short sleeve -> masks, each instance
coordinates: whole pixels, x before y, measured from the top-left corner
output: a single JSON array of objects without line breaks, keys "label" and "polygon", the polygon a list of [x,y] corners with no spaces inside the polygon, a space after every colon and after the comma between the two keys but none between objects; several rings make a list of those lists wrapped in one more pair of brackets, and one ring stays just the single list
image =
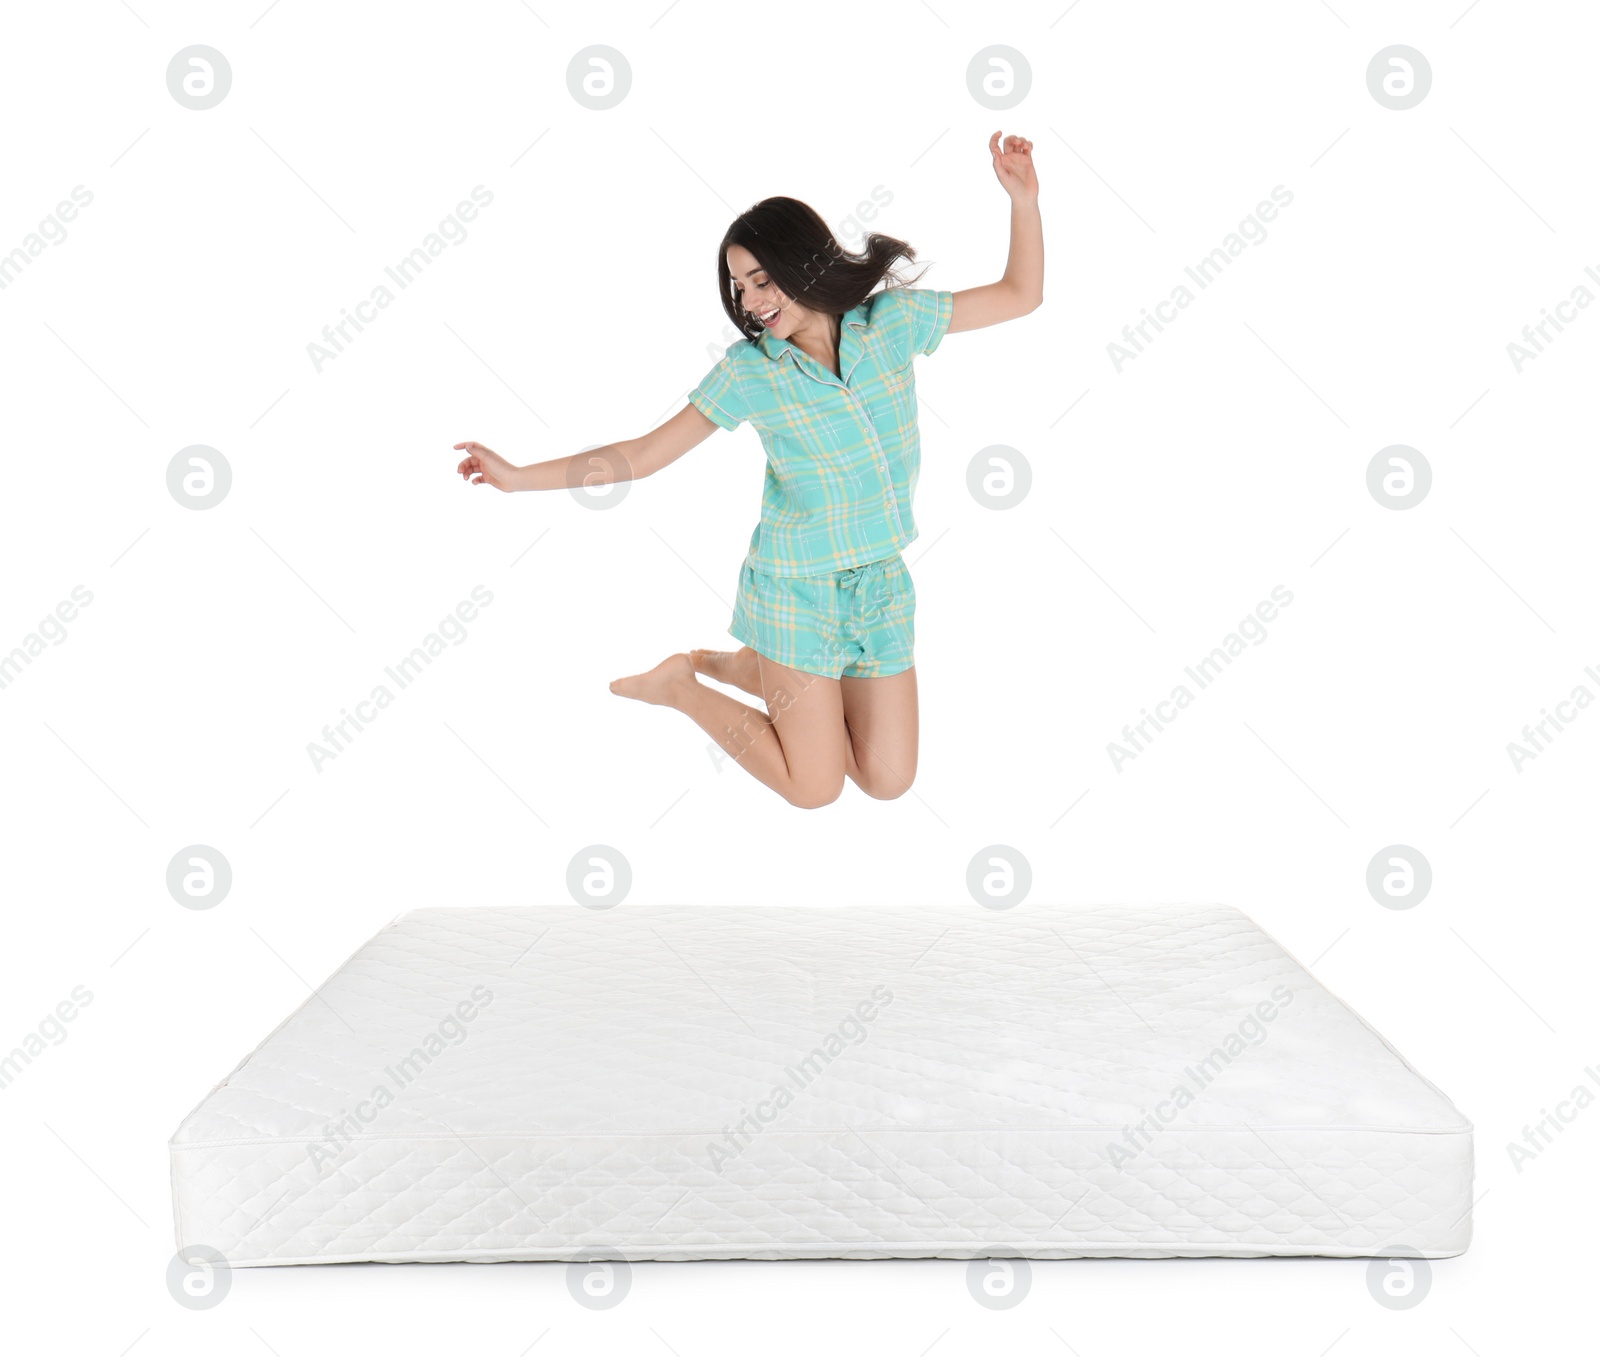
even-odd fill
[{"label": "short sleeve", "polygon": [[953,291],[907,288],[905,295],[912,340],[912,353],[933,354],[948,329],[953,313]]},{"label": "short sleeve", "polygon": [[953,292],[895,286],[875,294],[872,315],[873,325],[881,325],[887,330],[886,339],[890,349],[907,365],[918,354],[931,354],[938,346],[949,326],[953,313]]},{"label": "short sleeve", "polygon": [[732,430],[749,417],[748,408],[739,389],[735,364],[731,355],[724,355],[688,395],[687,401],[724,430]]}]

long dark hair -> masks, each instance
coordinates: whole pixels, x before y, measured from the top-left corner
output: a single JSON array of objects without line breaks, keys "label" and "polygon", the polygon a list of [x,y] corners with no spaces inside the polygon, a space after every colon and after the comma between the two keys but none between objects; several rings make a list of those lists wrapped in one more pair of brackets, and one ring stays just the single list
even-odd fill
[{"label": "long dark hair", "polygon": [[915,249],[903,241],[877,233],[868,233],[859,252],[846,251],[821,216],[808,205],[790,197],[776,196],[762,200],[736,218],[725,233],[716,256],[722,306],[735,327],[754,342],[763,328],[742,308],[725,255],[732,244],[747,248],[782,292],[811,310],[839,317],[863,301],[887,278],[891,285],[909,286],[917,279],[903,280],[893,267],[898,260],[915,261]]}]

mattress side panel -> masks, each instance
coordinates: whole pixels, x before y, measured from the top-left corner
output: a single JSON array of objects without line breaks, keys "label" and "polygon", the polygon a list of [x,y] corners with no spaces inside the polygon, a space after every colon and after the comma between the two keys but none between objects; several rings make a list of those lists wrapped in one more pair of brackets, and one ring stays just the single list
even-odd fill
[{"label": "mattress side panel", "polygon": [[1143,1153],[1116,1163],[1103,1134],[795,1132],[769,1128],[739,1146],[696,1137],[590,1140],[489,1136],[355,1142],[336,1166],[316,1163],[309,1142],[173,1146],[180,1247],[206,1243],[238,1266],[363,1260],[582,1259],[605,1253],[632,1259],[857,1257],[1378,1255],[1397,1250],[1434,1258],[1462,1252],[1471,1238],[1472,1146],[1470,1135],[1328,1130],[1170,1133]]}]

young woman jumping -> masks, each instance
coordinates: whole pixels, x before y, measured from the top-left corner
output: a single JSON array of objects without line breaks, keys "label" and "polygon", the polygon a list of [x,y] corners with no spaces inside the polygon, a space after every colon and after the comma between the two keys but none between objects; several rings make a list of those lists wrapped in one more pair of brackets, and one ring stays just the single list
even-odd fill
[{"label": "young woman jumping", "polygon": [[[997,179],[1011,199],[1009,258],[1000,281],[957,292],[917,289],[897,277],[895,261],[916,259],[911,245],[871,233],[858,254],[844,251],[815,210],[786,196],[765,199],[736,218],[717,249],[718,285],[723,308],[742,335],[688,396],[686,407],[645,436],[518,468],[477,442],[459,442],[459,475],[503,491],[552,490],[641,478],[663,469],[720,429],[751,422],[768,457],[761,515],[742,566],[730,632],[744,647],[734,652],[696,650],[670,656],[652,670],[611,682],[615,694],[677,709],[695,721],[742,767],[797,807],[816,808],[836,800],[847,777],[871,797],[890,800],[910,789],[917,765],[918,713],[913,650],[915,592],[900,552],[917,537],[911,502],[921,463],[912,358],[933,352],[945,334],[989,326],[1027,314],[1043,302],[1043,241],[1031,140],[994,133],[988,146]],[[701,675],[761,699],[764,712],[700,681]]]}]

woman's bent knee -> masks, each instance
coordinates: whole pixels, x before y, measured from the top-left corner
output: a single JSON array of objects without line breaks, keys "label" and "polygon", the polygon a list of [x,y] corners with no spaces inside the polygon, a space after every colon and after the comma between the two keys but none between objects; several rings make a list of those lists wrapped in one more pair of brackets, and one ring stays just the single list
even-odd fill
[{"label": "woman's bent knee", "polygon": [[911,779],[880,774],[875,776],[864,778],[860,784],[862,791],[870,797],[880,800],[895,800],[911,789]]},{"label": "woman's bent knee", "polygon": [[818,809],[830,804],[837,800],[843,790],[843,777],[836,782],[800,784],[787,793],[787,798],[791,804],[798,808],[807,809]]}]

